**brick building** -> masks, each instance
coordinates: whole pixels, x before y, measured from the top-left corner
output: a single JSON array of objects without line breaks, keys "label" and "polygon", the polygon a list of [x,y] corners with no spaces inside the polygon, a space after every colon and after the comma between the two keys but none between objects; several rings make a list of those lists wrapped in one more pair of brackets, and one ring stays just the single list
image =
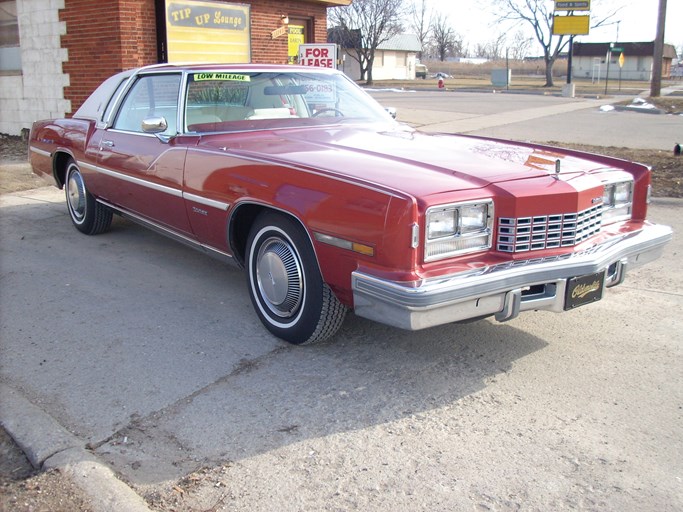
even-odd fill
[{"label": "brick building", "polygon": [[[187,61],[206,62],[210,60],[220,62],[292,63],[299,43],[325,42],[327,38],[327,7],[349,5],[351,0],[12,0],[0,0],[0,133],[18,134],[36,119],[67,116],[75,111],[93,90],[107,77],[124,69],[162,62]],[[187,47],[182,41],[199,39],[198,48],[219,49],[212,54]]]}]

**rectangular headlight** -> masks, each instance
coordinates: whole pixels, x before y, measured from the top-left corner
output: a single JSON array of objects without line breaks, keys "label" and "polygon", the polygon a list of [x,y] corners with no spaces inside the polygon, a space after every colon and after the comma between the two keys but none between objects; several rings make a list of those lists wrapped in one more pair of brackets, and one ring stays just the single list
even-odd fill
[{"label": "rectangular headlight", "polygon": [[426,237],[430,240],[453,235],[457,233],[458,210],[454,209],[446,209],[432,212],[427,227],[428,232]]},{"label": "rectangular headlight", "polygon": [[631,217],[633,194],[633,180],[624,181],[605,184],[603,196],[602,224],[607,224],[630,219]]},{"label": "rectangular headlight", "polygon": [[483,230],[486,228],[488,219],[488,208],[484,205],[480,205],[468,205],[460,208],[461,221],[460,222],[460,232],[464,234]]},{"label": "rectangular headlight", "polygon": [[425,261],[433,261],[490,248],[492,243],[493,201],[489,200],[438,206],[427,209],[426,216],[426,228]]}]

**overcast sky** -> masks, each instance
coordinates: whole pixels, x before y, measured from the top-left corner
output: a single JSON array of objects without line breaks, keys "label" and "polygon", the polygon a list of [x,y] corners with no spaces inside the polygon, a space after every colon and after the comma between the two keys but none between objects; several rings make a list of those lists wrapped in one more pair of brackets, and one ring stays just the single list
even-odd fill
[{"label": "overcast sky", "polygon": [[[447,15],[453,27],[470,47],[478,43],[485,43],[496,38],[505,29],[496,23],[496,10],[492,7],[493,2],[484,0],[427,0],[428,4],[436,11]],[[656,33],[659,0],[592,0],[592,13],[597,14],[611,11],[620,6],[622,7],[614,19],[619,21],[619,42],[654,41]],[[665,41],[674,45],[679,49],[683,44],[683,0],[668,0]],[[574,41],[589,42],[616,42],[617,32],[617,24],[592,30],[589,36],[578,36]],[[530,38],[533,34],[530,29],[520,24]],[[511,27],[510,33],[516,32],[517,27]]]}]

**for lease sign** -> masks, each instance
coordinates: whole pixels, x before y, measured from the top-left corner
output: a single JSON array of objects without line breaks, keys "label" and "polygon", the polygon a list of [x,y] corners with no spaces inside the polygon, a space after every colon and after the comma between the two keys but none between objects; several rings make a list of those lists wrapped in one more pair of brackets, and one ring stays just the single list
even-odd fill
[{"label": "for lease sign", "polygon": [[336,68],[337,54],[337,46],[334,44],[301,44],[299,47],[299,64],[307,66],[331,68]]}]

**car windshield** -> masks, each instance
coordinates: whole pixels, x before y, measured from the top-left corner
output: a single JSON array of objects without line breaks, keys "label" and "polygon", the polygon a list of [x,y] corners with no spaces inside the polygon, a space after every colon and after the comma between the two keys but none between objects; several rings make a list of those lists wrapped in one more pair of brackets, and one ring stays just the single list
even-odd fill
[{"label": "car windshield", "polygon": [[189,73],[185,105],[185,131],[196,133],[280,127],[292,127],[353,121],[370,122],[390,122],[391,118],[378,103],[342,74],[307,72],[223,72],[209,71]]}]

